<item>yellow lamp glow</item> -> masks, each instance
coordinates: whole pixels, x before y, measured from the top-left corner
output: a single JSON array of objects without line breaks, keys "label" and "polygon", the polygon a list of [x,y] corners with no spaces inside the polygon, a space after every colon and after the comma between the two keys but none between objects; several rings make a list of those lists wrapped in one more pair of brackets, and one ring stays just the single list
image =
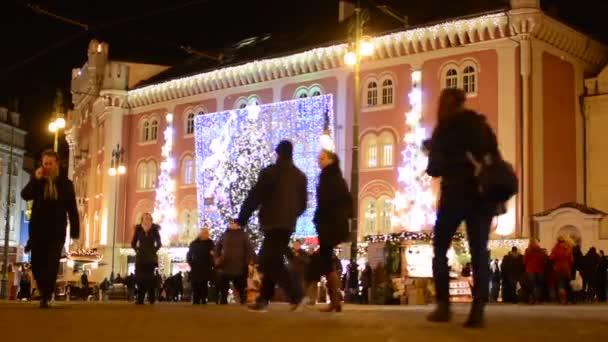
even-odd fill
[{"label": "yellow lamp glow", "polygon": [[344,59],[345,64],[349,66],[353,66],[355,65],[357,61],[357,57],[355,53],[353,52],[349,52],[345,54]]}]

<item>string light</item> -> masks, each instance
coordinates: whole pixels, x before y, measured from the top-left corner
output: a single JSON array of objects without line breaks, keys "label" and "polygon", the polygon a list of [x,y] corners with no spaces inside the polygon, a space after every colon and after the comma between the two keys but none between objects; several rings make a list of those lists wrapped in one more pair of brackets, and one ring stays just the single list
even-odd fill
[{"label": "string light", "polygon": [[172,155],[174,130],[173,125],[173,113],[168,113],[165,117],[167,124],[163,134],[165,142],[161,150],[161,155],[163,159],[160,165],[160,172],[157,183],[154,212],[153,213],[154,221],[161,226],[160,234],[163,245],[168,245],[172,236],[176,234],[178,229],[176,222],[176,218],[177,214],[175,204],[175,182],[172,178],[172,172],[175,166]]},{"label": "string light", "polygon": [[[364,237],[364,241],[369,243],[386,242],[394,243],[398,243],[406,241],[431,242],[433,238],[434,234],[426,232],[414,232],[404,231],[402,232],[383,235],[370,235]],[[465,236],[461,233],[457,232],[454,236],[452,240],[455,242],[461,242],[465,240]]]},{"label": "string light", "polygon": [[[294,162],[308,177],[308,208],[298,221],[296,228],[296,238],[310,238],[316,236],[316,231],[312,222],[315,206],[316,182],[320,170],[317,164],[317,155],[321,149],[320,136],[324,133],[326,112],[330,122],[329,127],[333,126],[333,98],[330,94],[258,106],[250,106],[242,109],[195,116],[195,135],[197,190],[199,209],[199,225],[208,227],[213,238],[218,238],[226,229],[228,220],[237,216],[243,202],[262,168],[274,162],[274,146],[284,139],[290,140],[294,146]],[[246,229],[254,242],[259,242],[260,238],[259,226],[255,212]]]}]

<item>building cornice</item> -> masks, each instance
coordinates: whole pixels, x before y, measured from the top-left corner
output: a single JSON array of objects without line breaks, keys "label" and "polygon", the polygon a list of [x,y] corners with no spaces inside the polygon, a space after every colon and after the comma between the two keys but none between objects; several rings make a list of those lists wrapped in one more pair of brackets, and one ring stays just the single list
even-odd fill
[{"label": "building cornice", "polygon": [[[480,16],[473,18],[456,20],[394,33],[372,38],[372,42],[376,47],[375,53],[368,60],[375,61],[421,54],[432,51],[457,47],[519,35],[529,35],[570,53],[584,61],[598,66],[605,63],[608,52],[605,46],[536,10],[517,10]],[[224,68],[164,82],[129,91],[127,95],[129,108],[138,108],[212,92],[277,80],[285,78],[343,68],[343,57],[348,48],[347,43],[317,48],[304,52],[282,57],[250,62],[242,65]]]}]

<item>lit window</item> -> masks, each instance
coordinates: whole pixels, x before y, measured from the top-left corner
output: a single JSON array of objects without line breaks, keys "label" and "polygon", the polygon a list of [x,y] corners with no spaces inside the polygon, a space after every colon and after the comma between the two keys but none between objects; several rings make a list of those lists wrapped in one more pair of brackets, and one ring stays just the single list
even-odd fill
[{"label": "lit window", "polygon": [[138,183],[138,188],[144,190],[142,189],[147,189],[148,181],[148,175],[147,164],[142,162],[143,163],[140,163],[137,169]]},{"label": "lit window", "polygon": [[187,115],[186,130],[186,134],[189,135],[193,134],[194,132],[194,117],[195,117],[194,113],[190,113]]},{"label": "lit window", "polygon": [[183,184],[186,185],[190,185],[194,183],[194,162],[192,158],[191,157],[187,157],[183,160],[182,164],[183,176]]},{"label": "lit window", "polygon": [[312,93],[312,97],[320,96],[321,94],[322,93],[318,90],[314,90]]},{"label": "lit window", "polygon": [[382,165],[385,166],[392,166],[393,164],[393,145],[391,144],[386,144],[384,145],[383,146],[383,156]]},{"label": "lit window", "polygon": [[366,200],[364,216],[365,222],[365,230],[368,235],[373,235],[377,234],[376,225],[377,212],[376,207],[375,201],[371,199]]},{"label": "lit window", "polygon": [[150,126],[148,121],[146,119],[144,122],[143,120],[142,127],[141,138],[140,140],[144,142],[149,141],[150,137]]},{"label": "lit window", "polygon": [[374,80],[368,84],[367,89],[367,107],[370,107],[377,106],[378,102],[378,93],[377,84]]},{"label": "lit window", "polygon": [[309,96],[305,93],[301,93],[298,98],[303,99],[301,98],[306,98]]},{"label": "lit window", "polygon": [[158,177],[158,173],[157,166],[155,161],[149,161],[148,163],[147,170],[148,172],[146,185],[146,189],[152,189],[156,188],[157,179]]},{"label": "lit window", "polygon": [[385,233],[390,233],[392,228],[392,223],[393,207],[392,200],[388,198],[381,198],[379,201],[379,220],[378,224],[380,232]]},{"label": "lit window", "polygon": [[241,109],[243,109],[247,107],[247,103],[244,103],[244,102],[240,104],[239,107]]},{"label": "lit window", "polygon": [[476,71],[474,67],[472,66],[466,66],[464,70],[463,71],[463,90],[468,94],[476,93]]},{"label": "lit window", "polygon": [[156,141],[158,137],[158,120],[154,119],[153,119],[150,124],[150,131],[149,140],[152,141]]},{"label": "lit window", "polygon": [[382,104],[385,105],[389,105],[393,103],[393,82],[391,79],[387,79],[383,81],[382,86]]},{"label": "lit window", "polygon": [[458,72],[454,69],[449,69],[446,73],[445,84],[445,88],[458,88]]},{"label": "lit window", "polygon": [[261,103],[257,97],[258,96],[252,96],[248,101],[248,105],[251,106],[257,106]]},{"label": "lit window", "polygon": [[368,167],[372,168],[377,167],[378,162],[377,153],[377,146],[374,144],[370,144],[368,148]]}]

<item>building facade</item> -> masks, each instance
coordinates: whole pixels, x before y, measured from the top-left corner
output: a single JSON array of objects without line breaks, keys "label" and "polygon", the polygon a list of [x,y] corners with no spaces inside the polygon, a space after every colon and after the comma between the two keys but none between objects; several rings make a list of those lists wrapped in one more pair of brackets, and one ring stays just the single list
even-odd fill
[{"label": "building facade", "polygon": [[23,171],[23,165],[25,150],[25,140],[26,132],[19,128],[20,113],[10,111],[6,108],[0,107],[0,217],[0,252],[3,250],[5,241],[5,231],[7,223],[7,209],[8,211],[9,239],[9,262],[21,261],[22,249],[20,243],[22,218],[22,214],[26,207],[26,203],[21,199],[20,192],[29,179],[29,175]]},{"label": "building facade", "polygon": [[[585,77],[597,74],[608,59],[608,50],[605,46],[543,13],[537,0],[512,0],[510,10],[403,31],[373,38],[375,53],[363,62],[361,72],[360,155],[359,236],[394,233],[390,218],[394,211],[393,199],[399,190],[398,169],[403,164],[404,136],[409,130],[404,116],[410,109],[409,95],[414,71],[421,76],[422,104],[422,124],[429,133],[435,122],[438,95],[444,87],[458,87],[466,90],[468,106],[484,114],[497,134],[502,153],[515,166],[521,181],[520,193],[508,204],[508,213],[495,220],[493,238],[521,238],[535,234],[532,216],[567,202],[582,202],[586,195],[584,174],[586,166],[580,98],[584,93]],[[88,63],[72,72],[75,109],[69,115],[67,137],[70,147],[70,173],[75,182],[82,222],[84,242],[88,248],[99,247],[107,252],[116,233],[116,248],[127,247],[134,227],[143,213],[153,211],[156,185],[161,159],[162,133],[167,124],[165,114],[173,113],[175,129],[173,153],[176,158],[176,208],[182,231],[197,232],[196,186],[192,174],[195,169],[194,116],[242,107],[253,103],[264,104],[330,93],[334,98],[334,129],[336,149],[341,158],[345,177],[350,178],[354,100],[353,70],[342,63],[347,44],[324,47],[288,56],[251,62],[130,90],[130,74],[142,75],[141,66],[109,61],[107,43],[92,41],[88,47]],[[118,143],[126,149],[127,174],[116,179],[108,175],[112,150]],[[119,262],[122,272],[126,271],[125,257]],[[150,75],[162,68],[147,67]],[[180,242],[185,243],[193,237],[185,234]]]}]

